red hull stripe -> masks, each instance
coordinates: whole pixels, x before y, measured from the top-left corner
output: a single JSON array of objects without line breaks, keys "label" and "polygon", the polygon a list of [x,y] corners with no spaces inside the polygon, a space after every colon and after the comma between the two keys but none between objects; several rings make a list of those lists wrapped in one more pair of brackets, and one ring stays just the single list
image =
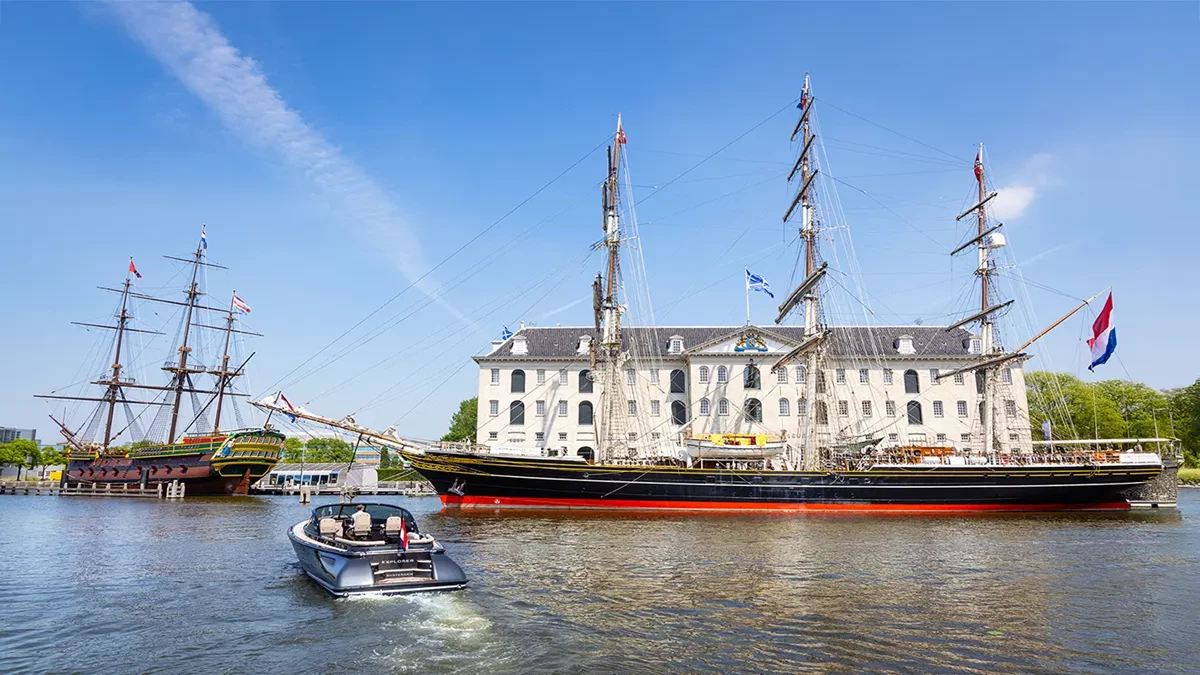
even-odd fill
[{"label": "red hull stripe", "polygon": [[1043,504],[974,503],[970,504],[915,503],[909,504],[859,503],[817,503],[693,501],[653,500],[574,499],[468,496],[444,494],[439,496],[444,505],[471,508],[524,507],[599,509],[642,509],[732,511],[846,511],[869,512],[974,512],[983,511],[1002,512],[1025,511],[1098,510],[1123,510],[1131,508],[1127,501],[1093,503]]}]

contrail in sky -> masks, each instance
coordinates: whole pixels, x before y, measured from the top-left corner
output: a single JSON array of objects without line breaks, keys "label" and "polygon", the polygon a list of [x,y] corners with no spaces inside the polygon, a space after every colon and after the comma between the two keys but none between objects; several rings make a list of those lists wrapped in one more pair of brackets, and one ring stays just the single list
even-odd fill
[{"label": "contrail in sky", "polygon": [[[112,0],[107,4],[127,28],[163,66],[214,111],[228,127],[254,145],[280,153],[290,165],[304,173],[334,212],[354,226],[372,245],[387,251],[402,274],[412,282],[430,270],[415,234],[392,201],[378,185],[285,102],[279,92],[270,85],[255,61],[232,46],[212,18],[186,2],[120,2]],[[468,318],[442,298],[439,284],[428,277],[413,284],[459,319],[470,324]]]}]

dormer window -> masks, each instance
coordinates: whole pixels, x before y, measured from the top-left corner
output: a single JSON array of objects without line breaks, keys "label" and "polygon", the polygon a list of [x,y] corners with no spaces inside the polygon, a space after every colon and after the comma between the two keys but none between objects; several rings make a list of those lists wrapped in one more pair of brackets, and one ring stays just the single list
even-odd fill
[{"label": "dormer window", "polygon": [[518,335],[512,339],[512,346],[511,353],[514,355],[524,355],[528,354],[527,342],[524,336]]},{"label": "dormer window", "polygon": [[896,340],[895,347],[900,354],[914,354],[916,350],[915,350],[912,336],[902,335]]},{"label": "dormer window", "polygon": [[591,337],[587,335],[584,335],[579,338],[577,350],[577,353],[585,355],[590,352]]},{"label": "dormer window", "polygon": [[681,354],[684,349],[684,342],[682,336],[672,336],[669,338],[668,351],[669,354]]},{"label": "dormer window", "polygon": [[974,354],[978,354],[982,352],[982,342],[980,338],[971,338],[969,341],[968,352]]}]

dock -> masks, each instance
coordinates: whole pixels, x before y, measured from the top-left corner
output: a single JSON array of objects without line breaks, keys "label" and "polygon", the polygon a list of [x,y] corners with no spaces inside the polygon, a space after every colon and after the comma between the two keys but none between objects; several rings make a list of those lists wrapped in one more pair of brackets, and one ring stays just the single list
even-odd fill
[{"label": "dock", "polygon": [[93,482],[61,483],[55,481],[0,481],[0,494],[23,495],[77,496],[170,499],[184,499],[186,484],[175,481],[168,483],[158,483],[151,487],[142,488],[139,484],[127,483],[97,483]]},{"label": "dock", "polygon": [[[436,492],[429,483],[422,481],[410,482],[380,482],[373,485],[356,485],[352,486],[358,494],[369,495],[394,495],[414,497],[435,496]],[[271,485],[255,484],[251,488],[251,494],[276,495],[300,495],[300,485],[295,484]],[[342,493],[342,486],[335,484],[323,484],[313,486],[306,486],[310,494],[317,495],[336,495]]]}]

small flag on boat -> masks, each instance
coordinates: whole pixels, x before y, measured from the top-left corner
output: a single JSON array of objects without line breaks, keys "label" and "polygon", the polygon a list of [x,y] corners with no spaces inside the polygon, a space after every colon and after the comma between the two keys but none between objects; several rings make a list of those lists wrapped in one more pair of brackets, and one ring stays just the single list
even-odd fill
[{"label": "small flag on boat", "polygon": [[974,172],[978,182],[982,182],[983,173],[982,152],[981,148],[977,153],[974,165]]},{"label": "small flag on boat", "polygon": [[620,144],[626,144],[626,137],[623,128],[620,115],[618,117],[617,142]]},{"label": "small flag on boat", "polygon": [[747,288],[750,290],[762,291],[772,298],[774,298],[774,296],[770,289],[769,283],[762,277],[752,273],[746,268],[746,278]]},{"label": "small flag on boat", "polygon": [[804,110],[808,103],[810,87],[809,78],[809,74],[806,73],[803,87],[799,103],[797,107],[801,110]]},{"label": "small flag on boat", "polygon": [[1093,337],[1087,341],[1091,354],[1092,360],[1089,366],[1089,371],[1093,371],[1096,366],[1106,363],[1114,352],[1117,345],[1115,329],[1112,325],[1111,320],[1113,305],[1112,293],[1110,293],[1103,308],[1093,324]]},{"label": "small flag on boat", "polygon": [[200,244],[201,248],[205,250],[207,249],[206,226],[205,224],[202,224],[202,230],[200,240]]},{"label": "small flag on boat", "polygon": [[407,551],[408,546],[408,533],[406,523],[401,516],[400,540],[401,546],[401,550]]},{"label": "small flag on boat", "polygon": [[502,340],[507,340],[512,337],[513,333],[506,327],[504,327],[501,336]]},{"label": "small flag on boat", "polygon": [[281,391],[278,398],[282,403],[286,410],[291,412],[284,413],[289,417],[290,421],[295,422],[297,418],[294,413],[295,409],[285,396]]},{"label": "small flag on boat", "polygon": [[129,263],[129,272],[136,276],[136,278],[142,279],[142,276],[135,266],[132,256]]},{"label": "small flag on boat", "polygon": [[251,307],[247,304],[239,297],[235,294],[233,295],[232,302],[233,306],[247,314],[251,313]]}]

